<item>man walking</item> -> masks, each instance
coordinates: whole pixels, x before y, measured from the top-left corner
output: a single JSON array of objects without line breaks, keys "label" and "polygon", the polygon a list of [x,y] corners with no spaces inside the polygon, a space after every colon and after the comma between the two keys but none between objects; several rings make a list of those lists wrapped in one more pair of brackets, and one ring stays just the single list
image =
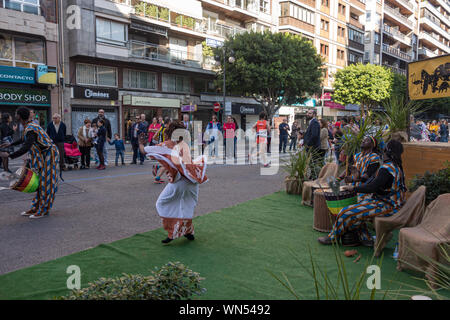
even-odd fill
[{"label": "man walking", "polygon": [[53,121],[48,124],[46,132],[58,149],[59,153],[60,166],[60,170],[65,171],[65,166],[64,157],[65,153],[64,149],[64,145],[66,133],[66,126],[61,120],[61,115],[57,114],[53,114]]},{"label": "man walking", "polygon": [[145,159],[143,154],[139,152],[139,135],[142,133],[146,133],[145,127],[142,123],[140,116],[136,116],[136,120],[134,124],[132,125],[130,129],[129,136],[131,137],[131,141],[133,152],[133,160],[131,164],[137,164],[138,153],[139,155],[140,161],[140,165],[143,165]]},{"label": "man walking", "polygon": [[315,156],[312,163],[313,167],[312,174],[313,172],[313,179],[317,178],[318,172],[317,167],[320,162],[320,154],[319,156],[321,146],[320,139],[320,132],[321,128],[319,123],[316,118],[317,114],[317,110],[308,110],[306,117],[309,123],[307,130],[304,137],[304,144],[308,152],[313,151]]},{"label": "man walking", "polygon": [[285,118],[281,124],[279,125],[280,143],[279,148],[279,152],[280,154],[283,150],[283,153],[286,153],[286,149],[288,141],[290,126],[289,128],[288,120]]},{"label": "man walking", "polygon": [[293,126],[292,124],[291,137],[291,141],[289,149],[289,151],[292,151],[293,148],[295,152],[296,150],[298,134],[298,128],[297,121],[294,121]]},{"label": "man walking", "polygon": [[[98,112],[98,117],[93,120],[92,122],[93,126],[94,124],[98,126],[98,120],[103,120],[104,126],[106,130],[107,135],[107,139],[108,141],[112,139],[112,135],[111,124],[109,120],[105,117],[105,110],[101,108]],[[103,150],[103,155],[105,159],[105,164],[107,167],[108,163],[108,158],[107,145],[105,142]]]}]

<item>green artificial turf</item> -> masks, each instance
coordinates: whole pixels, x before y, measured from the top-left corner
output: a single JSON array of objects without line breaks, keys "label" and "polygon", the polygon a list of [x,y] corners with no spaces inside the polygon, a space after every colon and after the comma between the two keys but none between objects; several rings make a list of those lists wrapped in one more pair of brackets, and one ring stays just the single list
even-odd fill
[{"label": "green artificial turf", "polygon": [[[155,230],[109,244],[103,244],[97,247],[31,267],[0,276],[0,299],[48,299],[69,293],[66,287],[67,277],[66,270],[68,266],[77,265],[82,269],[82,286],[101,277],[115,277],[123,273],[142,274],[149,274],[154,267],[163,265],[170,261],[180,261],[205,278],[203,284],[208,292],[198,299],[293,299],[292,295],[270,275],[269,271],[279,274],[284,272],[301,299],[315,299],[314,283],[311,277],[295,260],[289,250],[293,250],[305,265],[310,267],[309,246],[318,265],[327,269],[328,275],[333,281],[337,279],[337,271],[335,255],[332,247],[319,245],[315,239],[323,234],[313,230],[313,213],[312,209],[301,206],[299,197],[280,192],[202,216],[195,219],[196,241],[190,242],[184,238],[173,241],[169,246],[163,246],[160,241],[168,235],[163,229]],[[401,286],[398,282],[418,286],[425,288],[423,281],[415,280],[410,273],[396,271],[396,262],[392,257],[395,236],[386,249],[381,271],[382,289],[390,287],[397,289]],[[372,256],[372,249],[359,247],[356,249],[363,255],[359,263],[353,263],[354,258],[343,258],[351,285],[365,269],[365,264]],[[362,296],[367,298],[369,291],[366,287]],[[339,248],[339,253],[343,255],[345,248]],[[391,284],[389,280],[397,281]]]}]

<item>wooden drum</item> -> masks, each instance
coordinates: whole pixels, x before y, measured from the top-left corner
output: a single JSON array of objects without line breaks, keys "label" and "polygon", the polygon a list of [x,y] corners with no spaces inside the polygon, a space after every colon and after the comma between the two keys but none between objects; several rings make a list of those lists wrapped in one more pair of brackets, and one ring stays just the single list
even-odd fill
[{"label": "wooden drum", "polygon": [[318,231],[327,233],[331,231],[337,217],[331,213],[327,205],[326,199],[323,191],[316,189],[313,194],[314,202],[314,219],[313,228]]},{"label": "wooden drum", "polygon": [[39,187],[40,180],[38,175],[30,169],[26,167],[18,169],[15,175],[16,177],[10,184],[10,189],[25,193],[32,193],[36,192]]}]

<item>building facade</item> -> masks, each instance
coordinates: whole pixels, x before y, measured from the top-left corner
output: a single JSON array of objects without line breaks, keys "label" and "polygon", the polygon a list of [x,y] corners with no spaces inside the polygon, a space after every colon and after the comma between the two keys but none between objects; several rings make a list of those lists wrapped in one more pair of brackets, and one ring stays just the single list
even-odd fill
[{"label": "building facade", "polygon": [[0,1],[0,113],[6,112],[13,115],[18,106],[27,106],[35,110],[39,118],[40,123],[45,127],[50,119],[52,113],[61,112],[62,98],[62,91],[60,85],[60,70],[58,8],[57,0],[39,0],[33,1],[15,0],[13,1]]}]

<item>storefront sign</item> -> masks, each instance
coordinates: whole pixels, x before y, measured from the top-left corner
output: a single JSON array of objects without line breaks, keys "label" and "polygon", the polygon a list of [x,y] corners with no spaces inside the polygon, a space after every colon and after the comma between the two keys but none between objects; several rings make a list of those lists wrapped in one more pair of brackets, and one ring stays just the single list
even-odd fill
[{"label": "storefront sign", "polygon": [[84,99],[105,100],[118,100],[118,91],[115,89],[94,88],[80,87],[79,87],[78,86],[73,88],[73,95],[75,99]]},{"label": "storefront sign", "polygon": [[185,105],[187,106],[182,106],[181,108],[181,112],[196,112],[197,110],[197,105]]},{"label": "storefront sign", "polygon": [[338,103],[331,101],[325,101],[324,104],[325,107],[328,107],[332,109],[341,109],[345,110],[345,106],[342,105]]},{"label": "storefront sign", "polygon": [[353,104],[349,104],[345,106],[345,110],[354,111],[358,111],[360,110],[360,106],[358,105]]},{"label": "storefront sign", "polygon": [[35,69],[4,66],[0,66],[0,82],[20,83],[29,84],[35,84]]},{"label": "storefront sign", "polygon": [[39,84],[43,84],[56,85],[58,81],[57,80],[57,68],[55,67],[51,67],[44,65],[38,65],[36,69],[37,75],[37,81]]},{"label": "storefront sign", "polygon": [[123,105],[138,106],[150,107],[173,108],[180,108],[180,100],[178,99],[157,98],[142,96],[133,96],[127,95],[129,96],[123,96]]},{"label": "storefront sign", "polygon": [[409,96],[411,100],[415,100],[450,97],[450,54],[447,55],[421,61],[413,62],[408,64],[408,84]]},{"label": "storefront sign", "polygon": [[257,115],[262,112],[262,107],[258,105],[249,105],[233,104],[232,107],[232,112],[233,114],[252,115]]},{"label": "storefront sign", "polygon": [[35,106],[50,106],[50,92],[47,90],[24,90],[18,89],[0,88],[0,105],[12,105]]},{"label": "storefront sign", "polygon": [[218,40],[207,38],[206,41],[206,45],[210,47],[216,48],[221,47],[224,45],[224,42]]}]

